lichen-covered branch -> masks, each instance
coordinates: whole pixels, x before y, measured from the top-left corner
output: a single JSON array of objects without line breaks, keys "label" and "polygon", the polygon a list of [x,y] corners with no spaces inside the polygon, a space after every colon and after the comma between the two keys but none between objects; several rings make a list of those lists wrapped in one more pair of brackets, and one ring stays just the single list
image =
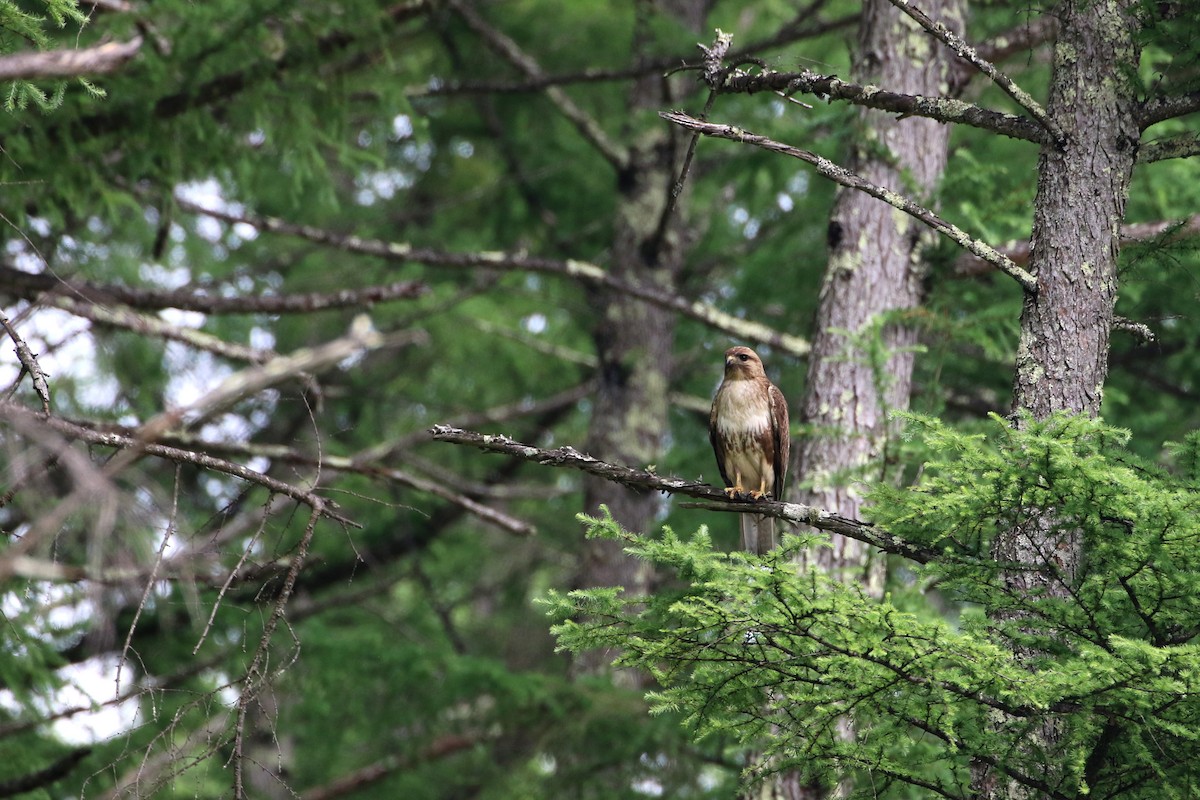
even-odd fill
[{"label": "lichen-covered branch", "polygon": [[710,510],[770,516],[797,525],[804,525],[831,533],[837,533],[920,563],[927,563],[942,554],[896,537],[868,523],[844,517],[826,510],[798,504],[764,499],[753,501],[731,501],[723,490],[702,482],[661,476],[654,472],[602,461],[568,446],[551,449],[544,449],[522,443],[502,435],[492,435],[436,424],[429,431],[434,440],[475,447],[490,452],[505,454],[548,466],[575,469],[638,490],[683,495],[705,501],[702,507]]},{"label": "lichen-covered branch", "polygon": [[1037,294],[1037,279],[993,247],[976,238],[924,207],[890,189],[873,184],[856,174],[816,154],[729,125],[706,122],[678,112],[665,112],[659,115],[670,122],[715,138],[722,138],[751,145],[797,158],[813,165],[821,175],[844,186],[864,192],[912,216],[936,231],[1016,280],[1028,294]]},{"label": "lichen-covered branch", "polygon": [[841,100],[865,107],[906,116],[919,116],[945,123],[960,123],[1018,139],[1043,144],[1049,143],[1053,140],[1044,127],[1026,117],[990,110],[955,98],[897,93],[873,85],[863,85],[806,70],[796,73],[770,72],[751,74],[738,71],[728,74],[719,85],[719,92],[755,94],[764,91],[777,92],[789,96],[798,92],[835,100]]}]

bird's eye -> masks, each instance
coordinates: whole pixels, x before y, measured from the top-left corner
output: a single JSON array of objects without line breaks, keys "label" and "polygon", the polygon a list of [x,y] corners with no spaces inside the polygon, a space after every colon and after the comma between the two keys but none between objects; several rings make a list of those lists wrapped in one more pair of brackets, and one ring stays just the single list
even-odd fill
[{"label": "bird's eye", "polygon": [[740,361],[745,362],[749,360],[749,356],[746,354],[742,353],[737,356]]}]

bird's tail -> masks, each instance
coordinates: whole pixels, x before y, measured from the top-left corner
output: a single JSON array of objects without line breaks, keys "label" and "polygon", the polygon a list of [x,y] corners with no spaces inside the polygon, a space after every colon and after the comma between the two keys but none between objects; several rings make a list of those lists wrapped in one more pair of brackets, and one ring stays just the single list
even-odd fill
[{"label": "bird's tail", "polygon": [[775,518],[769,516],[745,513],[740,515],[742,550],[762,555],[773,549],[776,545],[776,529]]}]

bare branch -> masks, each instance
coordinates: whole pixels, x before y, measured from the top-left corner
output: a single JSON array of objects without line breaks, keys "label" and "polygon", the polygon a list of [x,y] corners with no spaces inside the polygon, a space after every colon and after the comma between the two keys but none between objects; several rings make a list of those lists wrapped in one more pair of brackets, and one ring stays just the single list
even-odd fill
[{"label": "bare branch", "polygon": [[[610,139],[599,123],[582,109],[557,85],[547,85],[544,91],[545,95],[564,117],[573,124],[583,137],[616,169],[623,169],[629,159],[628,152]],[[458,0],[446,0],[446,5],[453,9],[488,46],[532,80],[543,80],[548,77],[539,64],[510,38],[490,25],[472,8]]]},{"label": "bare branch", "polygon": [[569,446],[548,450],[521,443],[501,435],[489,435],[442,425],[437,425],[430,429],[431,436],[438,441],[477,447],[482,450],[505,454],[548,466],[576,469],[636,490],[679,494],[707,501],[702,507],[710,510],[771,516],[796,525],[804,525],[832,533],[837,533],[920,563],[926,563],[943,554],[898,538],[870,524],[841,516],[825,510],[799,504],[762,499],[755,501],[731,501],[722,490],[705,483],[661,476],[653,472],[601,461]]},{"label": "bare branch", "polygon": [[1065,135],[1062,130],[1047,114],[1034,98],[1015,84],[1008,76],[1001,72],[961,38],[943,24],[930,18],[908,0],[888,0],[897,8],[907,15],[933,36],[945,44],[959,56],[969,62],[992,80],[1046,129],[1057,143],[1065,142]]},{"label": "bare branch", "polygon": [[482,737],[448,734],[433,741],[414,757],[401,758],[394,755],[390,755],[365,767],[346,774],[325,785],[308,790],[299,796],[299,800],[331,800],[361,791],[401,769],[411,769],[415,764],[439,760],[462,750],[476,746]]},{"label": "bare branch", "polygon": [[743,340],[763,344],[794,356],[803,357],[810,351],[809,342],[799,337],[778,331],[755,321],[741,319],[702,302],[690,300],[649,283],[623,280],[596,264],[570,259],[565,261],[500,251],[456,253],[415,247],[406,243],[362,238],[289,222],[272,217],[240,215],[226,211],[196,207],[197,213],[232,222],[243,222],[263,231],[296,237],[349,252],[361,253],[393,261],[422,263],[427,265],[454,268],[483,268],[501,270],[518,270],[567,277],[585,284],[605,287],[675,312]]},{"label": "bare branch", "polygon": [[[342,290],[330,293],[319,292],[253,296],[241,295],[225,296],[191,290],[151,290],[62,279],[49,273],[31,273],[0,265],[0,289],[33,300],[48,291],[96,303],[119,304],[142,310],[178,309],[208,314],[272,314],[305,313],[325,310],[364,307],[379,303],[420,297],[428,291],[427,285],[418,281],[407,281]],[[179,199],[180,206],[192,211],[201,211],[199,207]]]},{"label": "bare branch", "polygon": [[140,36],[125,42],[109,42],[88,48],[19,53],[0,57],[0,81],[28,80],[77,77],[110,73],[123,65],[137,53],[143,41]]},{"label": "bare branch", "polygon": [[724,93],[753,93],[768,91],[788,96],[800,92],[830,99],[841,100],[865,107],[907,116],[918,116],[946,123],[960,123],[1019,139],[1048,145],[1054,140],[1042,126],[1024,117],[991,110],[954,98],[896,93],[874,86],[858,84],[805,70],[798,73],[769,72],[750,74],[739,71],[729,73],[717,88]]},{"label": "bare branch", "polygon": [[[319,499],[324,502],[326,516],[341,523],[359,527],[350,520],[333,512],[337,505],[330,500],[321,498],[309,490],[288,484],[244,466],[203,453],[170,446],[139,441],[136,437],[96,430],[53,416],[42,415],[11,403],[0,403],[0,419],[17,420],[25,424],[40,425],[70,440],[76,440],[94,445],[124,450],[137,448],[146,455],[180,463],[186,463],[225,474],[261,486],[273,493],[283,495],[310,506]],[[12,547],[5,554],[11,554]]]},{"label": "bare branch", "polygon": [[0,316],[0,324],[13,340],[15,347],[15,351],[24,371],[29,373],[35,391],[40,399],[44,413],[50,414],[50,401],[48,384],[46,376],[26,342],[22,339],[7,317]]},{"label": "bare branch", "polygon": [[912,216],[1016,280],[1028,294],[1037,293],[1037,279],[1000,252],[940,217],[932,211],[889,189],[872,184],[856,174],[818,155],[727,125],[704,122],[676,111],[659,114],[668,121],[709,136],[749,144],[803,160],[813,165],[820,174],[844,186],[864,192]]}]

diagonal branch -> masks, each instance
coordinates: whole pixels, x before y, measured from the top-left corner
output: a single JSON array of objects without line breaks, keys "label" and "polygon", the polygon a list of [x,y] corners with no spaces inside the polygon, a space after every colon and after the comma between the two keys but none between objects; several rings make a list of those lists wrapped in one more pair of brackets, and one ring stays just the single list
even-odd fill
[{"label": "diagonal branch", "polygon": [[[577,105],[563,89],[550,83],[544,90],[546,96],[562,115],[573,124],[580,133],[614,168],[621,170],[628,164],[629,156],[626,150],[610,139],[598,122]],[[544,81],[548,76],[537,62],[530,56],[513,40],[489,24],[473,9],[458,0],[446,0],[446,5],[453,9],[486,44],[531,80]]]},{"label": "diagonal branch", "polygon": [[729,125],[704,122],[679,112],[665,112],[660,114],[665,120],[692,130],[697,130],[705,135],[753,145],[768,150],[797,158],[812,164],[821,175],[844,186],[864,192],[912,216],[936,231],[1016,280],[1028,294],[1037,294],[1037,281],[1035,277],[996,249],[943,219],[932,211],[889,189],[872,184],[857,174],[813,153],[778,142]]},{"label": "diagonal branch", "polygon": [[1023,108],[1049,132],[1057,144],[1065,141],[1065,134],[1034,98],[1015,84],[1008,76],[1001,72],[961,38],[942,23],[933,20],[907,0],[888,0],[897,8],[907,15],[933,36],[953,50],[957,55],[966,60],[991,79]]},{"label": "diagonal branch", "polygon": [[636,490],[679,494],[706,501],[703,507],[712,510],[763,515],[845,536],[923,564],[942,556],[940,552],[906,541],[868,523],[844,517],[825,510],[800,504],[761,499],[757,501],[731,501],[722,490],[705,483],[661,476],[653,472],[602,461],[568,446],[548,450],[521,443],[501,435],[489,435],[442,425],[437,425],[430,429],[431,436],[438,441],[471,446],[490,452],[506,454],[543,465],[575,469]]},{"label": "diagonal branch", "polygon": [[621,279],[598,265],[573,259],[559,260],[501,251],[451,252],[415,247],[407,243],[368,239],[304,225],[295,224],[273,217],[240,215],[224,210],[206,208],[177,198],[182,208],[228,222],[248,224],[262,231],[291,236],[349,252],[369,255],[396,262],[412,262],[448,268],[482,268],[498,270],[516,270],[562,276],[590,285],[604,287],[672,311],[743,340],[763,344],[797,357],[805,357],[811,348],[806,340],[754,321],[741,319],[702,302],[690,300],[649,283]]},{"label": "diagonal branch", "polygon": [[754,74],[737,71],[727,74],[715,85],[721,93],[755,93],[765,91],[780,93],[786,96],[800,92],[830,99],[842,100],[865,107],[907,116],[917,116],[945,123],[959,123],[1022,140],[1043,144],[1051,143],[1052,139],[1043,127],[1024,117],[987,109],[955,98],[897,93],[869,85],[863,85],[806,70],[797,73],[769,72]]}]

